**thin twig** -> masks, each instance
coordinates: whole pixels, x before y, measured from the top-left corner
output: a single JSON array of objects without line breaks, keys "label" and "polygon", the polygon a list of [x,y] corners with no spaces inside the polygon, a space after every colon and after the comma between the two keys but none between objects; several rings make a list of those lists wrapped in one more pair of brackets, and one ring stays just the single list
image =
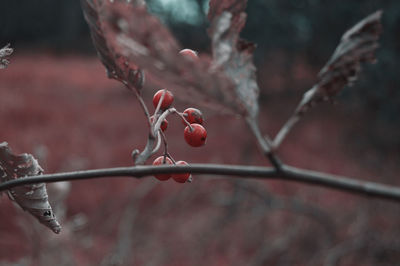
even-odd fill
[{"label": "thin twig", "polygon": [[145,163],[148,158],[152,155],[155,146],[154,144],[156,140],[153,130],[150,130],[145,148],[143,150],[140,154],[132,153],[135,165],[141,165]]},{"label": "thin twig", "polygon": [[166,120],[166,117],[172,113],[177,112],[175,108],[170,108],[166,110],[158,117],[158,118],[156,122],[154,124],[154,132],[158,132],[160,130],[162,122],[163,122],[165,118]]},{"label": "thin twig", "polygon": [[165,97],[166,91],[165,89],[164,89],[160,98],[157,105],[155,110],[154,113],[154,117],[156,117],[156,116],[160,110],[162,103]]},{"label": "thin twig", "polygon": [[160,129],[159,132],[157,134],[157,142],[155,146],[152,151],[150,156],[155,154],[159,149],[161,146],[161,138]]},{"label": "thin twig", "polygon": [[288,134],[296,123],[299,121],[301,116],[299,114],[295,113],[287,120],[287,121],[282,127],[276,136],[274,140],[272,146],[273,144],[274,149],[277,149]]},{"label": "thin twig", "polygon": [[147,119],[147,121],[150,128],[151,126],[150,114],[147,107],[140,94],[135,90],[130,89],[133,91],[134,91],[137,98],[142,108]]},{"label": "thin twig", "polygon": [[161,125],[164,120],[169,114],[177,112],[175,108],[169,108],[160,115],[155,123],[149,128],[151,128],[146,145],[143,151],[138,155],[135,154],[135,165],[141,165],[145,163],[147,159],[151,156],[157,151],[159,147],[158,148],[159,143],[158,142],[155,144],[156,139],[158,140],[160,139],[160,135],[158,133],[160,130]]},{"label": "thin twig", "polygon": [[169,157],[167,158],[171,159],[172,162],[175,166],[176,162],[175,159],[171,156],[168,150],[168,143],[166,137],[166,136],[162,130],[159,130],[162,140],[164,144],[164,156]]},{"label": "thin twig", "polygon": [[[142,97],[137,90],[131,87],[126,81],[119,79],[118,80],[120,81],[131,91],[135,93],[135,95],[139,102],[146,117],[147,122],[149,129],[149,134],[148,139],[146,145],[144,149],[140,154],[138,149],[136,149],[132,151],[132,157],[134,161],[135,165],[139,165],[144,164],[145,161],[151,156],[154,149],[154,143],[156,139],[156,135],[152,129],[152,125],[149,111]],[[140,85],[143,86],[143,84]]]},{"label": "thin twig", "polygon": [[400,188],[389,185],[380,184],[374,182],[362,181],[346,177],[311,171],[283,165],[280,172],[273,168],[252,166],[234,165],[200,164],[193,164],[186,166],[165,165],[155,166],[141,166],[101,169],[52,174],[42,175],[16,179],[0,184],[0,191],[23,185],[46,182],[47,183],[51,182],[68,181],[87,179],[111,177],[120,177],[129,176],[139,178],[156,174],[177,173],[207,174],[229,176],[234,176],[246,178],[277,179],[311,184],[336,189],[366,196],[392,200],[400,202]]},{"label": "thin twig", "polygon": [[187,120],[187,119],[183,113],[176,111],[175,114],[177,114],[184,122],[190,129],[192,132],[193,130],[193,129],[191,125]]},{"label": "thin twig", "polygon": [[385,198],[390,199],[399,200],[400,194],[400,188],[392,186],[377,183],[373,182],[363,181],[358,180],[342,176],[334,175],[315,171],[302,169],[285,165],[284,165],[282,169],[282,176],[291,180],[301,182],[333,188],[354,193],[360,193],[369,196]]},{"label": "thin twig", "polygon": [[272,143],[268,136],[264,137],[262,136],[261,131],[258,124],[255,120],[250,118],[246,118],[246,121],[251,131],[255,137],[261,148],[264,155],[266,156],[277,171],[280,171],[282,166],[282,162],[280,160],[274,153],[274,151]]}]

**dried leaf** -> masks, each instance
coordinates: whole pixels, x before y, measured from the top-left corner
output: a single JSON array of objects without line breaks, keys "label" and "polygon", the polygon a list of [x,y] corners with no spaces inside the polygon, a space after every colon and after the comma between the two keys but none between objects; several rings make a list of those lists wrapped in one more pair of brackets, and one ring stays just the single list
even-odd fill
[{"label": "dried leaf", "polygon": [[99,57],[106,69],[108,77],[120,81],[125,84],[130,88],[135,88],[139,94],[143,86],[144,79],[144,75],[137,65],[127,59],[119,53],[119,47],[113,46],[113,43],[109,41],[104,32],[104,24],[98,11],[98,10],[109,1],[97,0],[81,0],[84,16],[89,26],[93,42]]},{"label": "dried leaf", "polygon": [[[14,200],[22,209],[29,212],[43,224],[52,230],[53,232],[58,233],[61,231],[61,227],[56,218],[48,201],[48,197],[45,183],[41,183],[39,184],[19,186],[11,189],[7,192],[9,192],[10,199]],[[0,145],[0,174],[1,182],[8,181],[19,178],[29,178],[29,176],[39,175],[42,174],[43,170],[40,166],[35,158],[31,155],[26,153],[18,155],[14,155],[6,142],[2,142]]]},{"label": "dried leaf", "polygon": [[[244,11],[247,5],[247,0],[210,0],[209,5],[208,19],[212,22],[213,21],[224,12],[228,12],[232,14],[234,18],[233,19],[233,20],[237,20],[241,15]],[[242,29],[235,29],[231,28],[239,33]]]},{"label": "dried leaf", "polygon": [[231,0],[225,1],[211,0],[208,18],[210,19],[211,25],[208,32],[212,40],[212,44],[214,64],[214,68],[222,68],[224,72],[235,84],[235,95],[244,107],[246,111],[246,115],[250,117],[256,117],[258,113],[258,102],[259,88],[256,79],[256,69],[253,63],[253,52],[255,48],[254,44],[243,40],[238,37],[245,24],[246,20],[246,14],[244,11],[246,7],[247,1],[239,0]]},{"label": "dried leaf", "polygon": [[375,50],[379,47],[378,42],[382,29],[381,21],[382,11],[379,10],[364,19],[351,28],[342,36],[341,41],[329,61],[322,69],[319,74],[319,82],[311,89],[305,93],[302,101],[297,110],[298,113],[303,113],[315,103],[325,100],[332,100],[344,87],[353,85],[361,70],[361,63],[367,62],[372,63],[376,63]]},{"label": "dried leaf", "polygon": [[114,69],[112,60],[115,56],[108,56],[112,46],[112,54],[117,54],[130,65],[134,65],[138,68],[145,70],[151,81],[161,87],[167,88],[174,92],[176,96],[193,103],[206,105],[215,109],[229,109],[237,113],[244,112],[233,95],[234,87],[232,82],[220,69],[211,69],[211,60],[203,56],[194,62],[178,54],[181,48],[167,28],[155,17],[149,14],[145,6],[134,0],[128,1],[82,0],[83,7],[94,38],[96,46],[100,46],[102,53],[98,53],[104,61]]},{"label": "dried leaf", "polygon": [[10,62],[7,58],[9,56],[13,53],[13,48],[10,48],[10,44],[7,44],[7,45],[0,49],[0,69],[6,69]]}]

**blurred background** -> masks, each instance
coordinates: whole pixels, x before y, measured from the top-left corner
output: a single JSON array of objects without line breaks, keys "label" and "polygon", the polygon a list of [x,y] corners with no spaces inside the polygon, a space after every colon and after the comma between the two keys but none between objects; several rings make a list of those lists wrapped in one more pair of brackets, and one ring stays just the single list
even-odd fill
[{"label": "blurred background", "polygon": [[[50,200],[63,227],[61,235],[55,235],[17,208],[3,195],[0,201],[0,265],[161,265],[400,265],[400,205],[391,202],[367,198],[317,187],[280,181],[245,180],[207,176],[194,176],[194,183],[181,185],[170,181],[161,183],[151,177],[141,180],[118,178],[48,184]],[[314,84],[319,70],[329,58],[344,32],[358,21],[378,9],[384,9],[383,24],[384,30],[377,55],[378,64],[366,66],[355,86],[345,89],[334,105],[326,103],[314,108],[298,125],[283,144],[279,153],[283,160],[296,166],[400,186],[398,177],[400,158],[400,99],[398,70],[400,58],[400,2],[395,0],[378,1],[366,0],[331,1],[323,0],[249,0],[247,11],[249,19],[241,36],[258,44],[255,54],[260,89],[260,123],[264,131],[273,136],[290,115],[304,92]],[[0,71],[0,141],[7,141],[16,153],[33,153],[47,173],[131,165],[131,150],[144,147],[147,134],[144,116],[134,96],[115,81],[107,80],[103,66],[96,56],[78,0],[39,1],[17,0],[1,0],[0,47],[9,43],[15,48],[9,68]],[[239,118],[224,116],[202,109],[207,116],[208,144],[202,149],[192,149],[183,141],[183,126],[179,120],[171,117],[167,136],[171,152],[175,159],[195,163],[214,163],[264,165],[269,163],[261,156],[253,137]],[[208,0],[148,0],[149,10],[168,26],[183,46],[204,53],[210,53],[209,39],[206,33]],[[155,89],[145,92],[144,99],[150,105]],[[176,106],[182,110],[190,106],[178,101]]]}]

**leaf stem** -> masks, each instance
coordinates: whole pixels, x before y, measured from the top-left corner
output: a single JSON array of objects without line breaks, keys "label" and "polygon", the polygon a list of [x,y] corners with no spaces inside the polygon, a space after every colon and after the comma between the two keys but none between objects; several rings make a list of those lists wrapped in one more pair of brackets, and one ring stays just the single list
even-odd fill
[{"label": "leaf stem", "polygon": [[294,113],[287,121],[282,127],[276,136],[273,141],[273,145],[274,149],[277,149],[297,122],[299,121],[301,117],[300,114],[296,113]]},{"label": "leaf stem", "polygon": [[274,154],[273,146],[271,141],[269,137],[268,136],[264,137],[262,136],[261,131],[259,127],[257,122],[252,118],[246,118],[246,121],[251,131],[255,137],[264,155],[266,156],[277,171],[280,171],[283,165],[279,158]]},{"label": "leaf stem", "polygon": [[154,118],[156,115],[156,113],[157,115],[161,107],[163,101],[165,97],[166,92],[165,88],[162,92],[162,94],[158,102],[158,103],[154,112]]}]

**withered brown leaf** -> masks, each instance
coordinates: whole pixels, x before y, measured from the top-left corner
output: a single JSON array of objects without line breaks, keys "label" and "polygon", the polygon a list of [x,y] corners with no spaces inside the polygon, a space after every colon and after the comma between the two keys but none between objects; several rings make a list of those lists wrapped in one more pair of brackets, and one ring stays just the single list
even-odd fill
[{"label": "withered brown leaf", "polygon": [[[39,183],[41,184],[25,185],[12,188],[8,191],[10,199],[16,202],[23,210],[27,211],[36,218],[40,222],[52,230],[53,232],[58,233],[61,231],[61,227],[57,220],[49,203],[48,196],[45,183]],[[34,176],[42,174],[43,170],[40,166],[35,158],[31,155],[26,153],[18,155],[14,155],[6,142],[2,142],[0,145],[0,181],[3,182],[19,178],[29,178],[29,176]]]},{"label": "withered brown leaf", "polygon": [[234,112],[244,112],[242,108],[238,107],[238,102],[232,94],[234,90],[233,82],[219,69],[212,68],[210,59],[206,56],[202,56],[195,62],[179,55],[180,46],[167,28],[155,17],[148,13],[145,5],[140,1],[135,0],[129,1],[82,0],[82,4],[86,18],[91,29],[94,42],[99,52],[100,57],[111,73],[115,73],[118,79],[126,79],[126,71],[121,71],[121,65],[125,64],[128,69],[132,68],[133,70],[142,69],[153,83],[160,87],[167,88],[184,100],[197,104],[206,105],[215,109],[228,109]]},{"label": "withered brown leaf", "polygon": [[255,44],[240,39],[239,35],[245,24],[246,20],[246,15],[245,10],[247,1],[239,0],[222,0],[224,1],[211,0],[208,17],[211,23],[208,32],[212,40],[213,59],[215,68],[221,68],[228,77],[233,81],[235,89],[234,92],[237,99],[246,111],[246,116],[251,117],[256,117],[258,113],[258,103],[259,89],[256,78],[256,69],[253,63],[253,53],[255,48]]},{"label": "withered brown leaf", "polygon": [[303,113],[315,103],[325,100],[331,100],[346,86],[351,86],[356,81],[361,70],[361,64],[366,62],[371,63],[376,63],[375,52],[379,45],[378,42],[382,29],[381,20],[382,12],[380,9],[359,22],[345,33],[342,37],[340,42],[330,59],[320,72],[318,76],[318,83],[314,85],[311,89],[304,94],[303,99],[297,110],[298,113]]}]

